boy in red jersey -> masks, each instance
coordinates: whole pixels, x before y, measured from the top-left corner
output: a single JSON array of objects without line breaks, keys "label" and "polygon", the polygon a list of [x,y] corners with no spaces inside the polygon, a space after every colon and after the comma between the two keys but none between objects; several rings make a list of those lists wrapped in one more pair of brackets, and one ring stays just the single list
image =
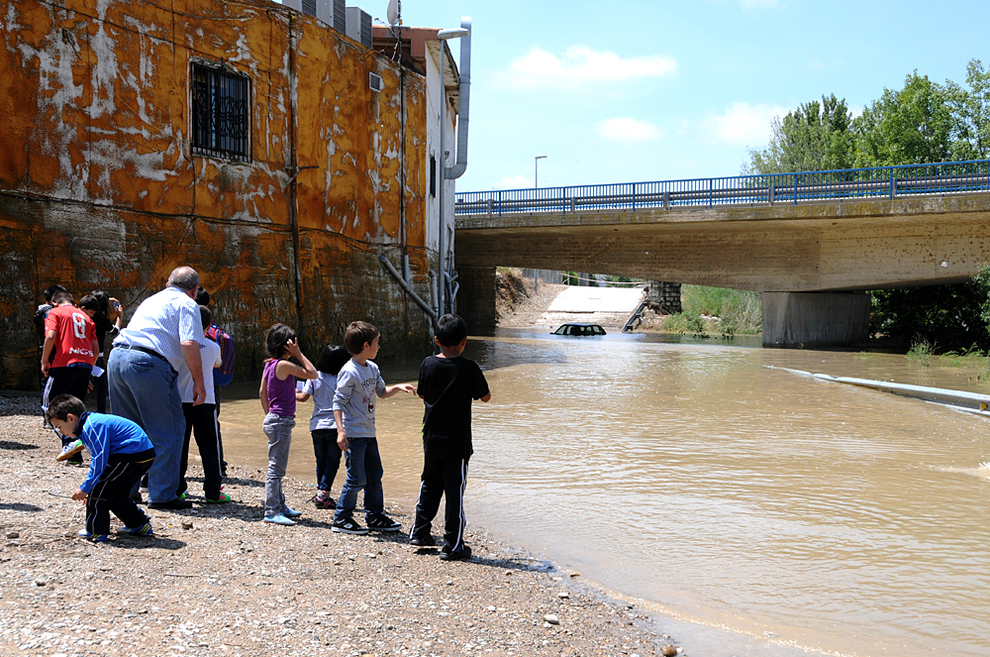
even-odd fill
[{"label": "boy in red jersey", "polygon": [[[73,297],[67,292],[57,292],[52,299],[53,307],[45,320],[45,338],[41,362],[42,373],[48,377],[43,395],[42,408],[47,413],[50,399],[62,394],[70,394],[84,401],[88,389],[91,372],[99,353],[99,349],[94,322],[84,311],[75,307]],[[77,449],[70,454],[62,453],[58,460],[64,460],[78,453],[83,447],[76,445]],[[49,364],[49,357],[57,344],[54,360]],[[70,442],[63,437],[63,443]],[[81,456],[76,460],[81,463]]]}]

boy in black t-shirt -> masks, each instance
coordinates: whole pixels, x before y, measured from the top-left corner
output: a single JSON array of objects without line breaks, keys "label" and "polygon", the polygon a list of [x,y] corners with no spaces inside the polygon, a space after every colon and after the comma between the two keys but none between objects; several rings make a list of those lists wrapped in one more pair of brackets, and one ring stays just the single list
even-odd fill
[{"label": "boy in black t-shirt", "polygon": [[434,546],[435,542],[431,534],[431,524],[438,511],[441,497],[446,497],[444,543],[441,554],[442,560],[461,560],[471,557],[471,550],[464,542],[465,518],[463,508],[463,499],[469,458],[473,452],[471,434],[471,410],[472,398],[488,402],[491,396],[486,379],[477,363],[461,356],[467,342],[467,326],[458,315],[448,314],[438,319],[435,340],[442,354],[426,358],[421,365],[417,393],[425,402],[423,433],[424,459],[420,496],[416,506],[416,518],[410,534],[410,543],[419,546]]}]

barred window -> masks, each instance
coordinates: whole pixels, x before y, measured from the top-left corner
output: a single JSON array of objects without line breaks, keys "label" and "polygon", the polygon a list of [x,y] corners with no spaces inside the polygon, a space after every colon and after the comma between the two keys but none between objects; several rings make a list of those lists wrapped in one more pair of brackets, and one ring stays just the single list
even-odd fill
[{"label": "barred window", "polygon": [[250,91],[249,78],[220,69],[197,64],[192,64],[192,150],[194,154],[246,161],[250,160],[249,128],[250,124]]}]

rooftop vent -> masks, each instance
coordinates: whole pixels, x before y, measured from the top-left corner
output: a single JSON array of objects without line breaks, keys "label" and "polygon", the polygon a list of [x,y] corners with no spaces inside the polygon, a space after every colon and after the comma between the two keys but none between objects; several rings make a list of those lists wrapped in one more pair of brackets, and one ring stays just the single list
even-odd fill
[{"label": "rooftop vent", "polygon": [[346,7],[346,32],[347,36],[357,41],[366,47],[371,48],[373,44],[372,39],[372,17],[367,13],[357,7]]},{"label": "rooftop vent", "polygon": [[282,5],[316,18],[327,25],[342,33],[346,33],[346,0],[282,0]]}]

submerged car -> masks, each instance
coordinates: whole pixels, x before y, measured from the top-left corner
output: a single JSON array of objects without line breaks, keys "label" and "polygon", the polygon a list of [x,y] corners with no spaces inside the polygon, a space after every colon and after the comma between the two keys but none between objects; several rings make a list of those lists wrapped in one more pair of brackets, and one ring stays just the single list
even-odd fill
[{"label": "submerged car", "polygon": [[572,336],[599,336],[606,335],[606,331],[600,325],[587,323],[567,323],[562,325],[555,331],[551,334],[557,335]]}]

